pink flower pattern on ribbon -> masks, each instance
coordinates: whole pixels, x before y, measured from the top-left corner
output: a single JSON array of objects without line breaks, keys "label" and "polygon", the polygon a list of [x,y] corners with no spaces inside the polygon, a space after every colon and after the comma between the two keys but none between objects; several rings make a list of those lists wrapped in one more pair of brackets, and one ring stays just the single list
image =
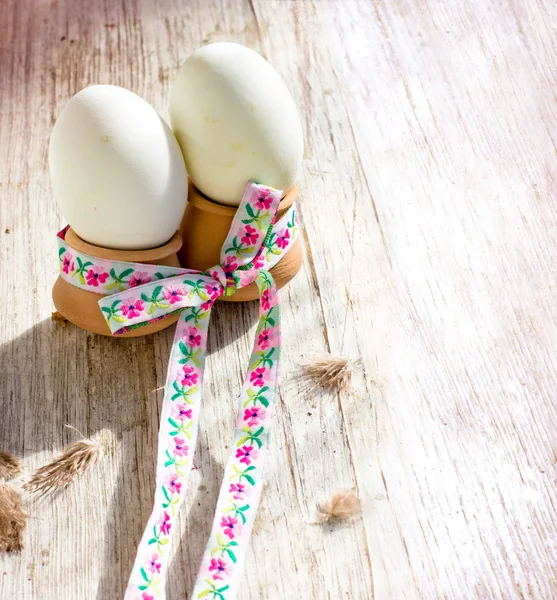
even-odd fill
[{"label": "pink flower pattern on ribbon", "polygon": [[144,272],[136,271],[132,275],[129,281],[129,287],[136,287],[148,283],[152,280],[148,273]]},{"label": "pink flower pattern on ribbon", "polygon": [[102,267],[94,265],[88,270],[86,277],[87,284],[91,286],[97,287],[102,284],[104,284],[107,279],[109,275],[107,272],[103,272]]},{"label": "pink flower pattern on ribbon", "polygon": [[129,319],[139,316],[144,309],[143,303],[140,299],[128,298],[122,302],[121,310],[123,315]]},{"label": "pink flower pattern on ribbon", "polygon": [[72,274],[75,269],[75,265],[72,254],[66,251],[61,256],[62,265],[61,266],[63,272],[67,274]]}]

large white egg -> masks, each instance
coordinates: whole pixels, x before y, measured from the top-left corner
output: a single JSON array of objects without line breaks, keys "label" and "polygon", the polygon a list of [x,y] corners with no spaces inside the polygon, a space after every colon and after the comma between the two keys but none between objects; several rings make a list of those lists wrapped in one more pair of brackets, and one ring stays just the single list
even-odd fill
[{"label": "large white egg", "polygon": [[189,175],[196,187],[211,199],[226,205],[238,205],[249,179],[286,191],[293,185],[303,157],[303,136],[301,122],[293,99],[283,80],[268,62],[255,52],[241,45],[232,43],[216,43],[202,47],[189,57],[182,66],[172,89],[170,109],[172,127],[184,154]]},{"label": "large white egg", "polygon": [[187,198],[187,175],[183,157],[171,129],[148,103],[134,93],[116,86],[98,85],[83,89],[71,99],[61,113],[52,131],[49,153],[50,174],[55,197],[65,218],[80,237],[89,243],[115,249],[144,249],[157,247],[167,242],[176,231],[184,212]]}]

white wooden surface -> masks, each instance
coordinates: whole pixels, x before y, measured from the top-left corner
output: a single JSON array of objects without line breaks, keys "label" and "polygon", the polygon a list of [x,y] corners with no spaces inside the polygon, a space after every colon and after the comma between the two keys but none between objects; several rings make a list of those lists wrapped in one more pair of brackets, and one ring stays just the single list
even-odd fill
[{"label": "white wooden surface", "polygon": [[[21,455],[28,470],[42,465],[78,436],[65,422],[90,435],[107,428],[119,439],[118,450],[97,469],[54,500],[33,504],[23,555],[0,559],[0,598],[113,599],[122,595],[153,493],[156,434],[171,331],[135,341],[106,339],[50,322],[50,291],[57,269],[53,236],[62,223],[50,191],[46,160],[49,132],[64,103],[82,87],[96,82],[122,85],[145,97],[166,117],[171,82],[181,61],[204,42],[232,39],[265,54],[291,87],[305,122],[307,151],[300,179],[306,255],[303,271],[284,293],[285,367],[267,486],[246,567],[240,600],[313,599],[557,599],[556,465],[557,457],[556,366],[557,160],[556,4],[550,1],[460,0],[281,0],[104,0],[0,0],[0,448]],[[210,523],[233,425],[236,397],[249,351],[256,306],[219,305],[211,325],[208,385],[193,483],[182,515],[169,598],[175,600],[189,595]],[[317,350],[361,359],[360,397],[329,398],[300,392],[295,365]],[[311,525],[314,505],[339,487],[357,487],[363,503],[363,518],[353,526],[332,530]]]}]

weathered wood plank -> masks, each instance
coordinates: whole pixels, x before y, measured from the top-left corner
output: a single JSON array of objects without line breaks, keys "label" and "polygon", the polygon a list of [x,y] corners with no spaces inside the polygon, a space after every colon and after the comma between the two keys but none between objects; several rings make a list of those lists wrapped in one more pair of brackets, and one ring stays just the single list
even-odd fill
[{"label": "weathered wood plank", "polygon": [[[551,395],[556,382],[557,313],[554,307],[556,243],[555,69],[555,5],[545,2],[368,2],[361,0],[150,2],[1,1],[0,12],[0,287],[3,300],[0,333],[0,448],[21,454],[29,470],[42,464],[78,436],[66,423],[90,436],[106,427],[118,438],[118,448],[99,468],[54,500],[33,505],[23,555],[0,560],[0,598],[118,598],[122,593],[151,503],[159,412],[172,331],[133,341],[105,339],[50,322],[50,288],[56,276],[52,236],[62,222],[51,196],[46,159],[49,132],[62,106],[79,89],[93,83],[114,83],[138,92],[166,118],[170,85],[180,62],[200,44],[224,39],[245,43],[269,58],[293,90],[304,119],[307,147],[301,180],[306,258],[302,272],[283,294],[285,351],[281,397],[268,476],[240,598],[390,599],[551,598],[557,595],[555,487],[557,413]],[[256,307],[219,305],[211,326],[207,390],[195,471],[182,520],[169,599],[189,594],[206,539],[233,428],[236,398],[249,352]],[[304,394],[296,378],[298,362],[319,349],[360,359],[359,396],[332,398]],[[363,501],[363,520],[347,528],[327,530],[311,524],[315,504],[340,486],[356,486]],[[24,294],[13,292],[24,281]]]},{"label": "weathered wood plank", "polygon": [[[62,329],[50,322],[50,288],[57,268],[52,260],[52,235],[63,222],[51,198],[46,163],[48,135],[58,112],[71,95],[89,83],[106,82],[122,85],[142,95],[165,116],[171,80],[182,60],[201,43],[225,38],[245,43],[269,56],[267,19],[259,17],[259,6],[201,2],[189,15],[181,4],[138,5],[128,2],[97,6],[70,2],[38,6],[4,3],[6,44],[2,49],[2,60],[11,68],[2,70],[2,129],[6,134],[0,222],[11,230],[2,237],[3,291],[14,289],[22,271],[32,273],[28,292],[18,304],[9,294],[1,342],[3,410],[2,446],[24,456],[27,468],[35,468],[78,436],[63,425],[68,422],[89,436],[106,427],[118,438],[118,448],[100,468],[51,502],[32,505],[25,554],[4,560],[6,574],[0,581],[3,597],[119,597],[124,589],[137,543],[150,508],[154,484],[154,462],[160,402],[172,333],[167,332],[136,342],[103,339],[72,328]],[[353,486],[353,470],[336,402],[300,397],[293,375],[301,352],[323,348],[323,321],[309,264],[285,295],[285,375],[266,492],[246,568],[246,581],[241,597],[365,597],[371,580],[367,558],[359,558],[359,548],[364,542],[359,527],[324,532],[311,524],[315,504],[338,486]],[[226,305],[215,310],[209,341],[211,349],[206,402],[193,482],[182,521],[182,541],[175,554],[176,576],[171,582],[168,597],[183,597],[191,588],[206,539],[234,423],[235,401],[249,352],[256,308]],[[277,61],[292,88],[297,74]],[[301,349],[298,335],[303,332],[306,344]]]}]

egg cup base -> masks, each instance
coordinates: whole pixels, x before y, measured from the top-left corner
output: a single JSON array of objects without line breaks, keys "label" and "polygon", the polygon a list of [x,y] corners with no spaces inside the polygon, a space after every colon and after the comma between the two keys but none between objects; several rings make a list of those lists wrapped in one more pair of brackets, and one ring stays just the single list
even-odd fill
[{"label": "egg cup base", "polygon": [[[70,284],[59,276],[54,284],[52,292],[53,301],[57,311],[66,319],[73,324],[85,330],[102,335],[108,336],[112,335],[98,303],[102,295],[79,288]],[[145,250],[117,250],[95,246],[84,241],[70,228],[66,234],[66,240],[73,249],[88,255],[105,259],[180,267],[177,254],[182,242],[181,236],[178,232],[165,244],[157,248]],[[164,329],[174,324],[178,320],[178,315],[172,315],[117,336],[127,338],[144,336]]]}]

